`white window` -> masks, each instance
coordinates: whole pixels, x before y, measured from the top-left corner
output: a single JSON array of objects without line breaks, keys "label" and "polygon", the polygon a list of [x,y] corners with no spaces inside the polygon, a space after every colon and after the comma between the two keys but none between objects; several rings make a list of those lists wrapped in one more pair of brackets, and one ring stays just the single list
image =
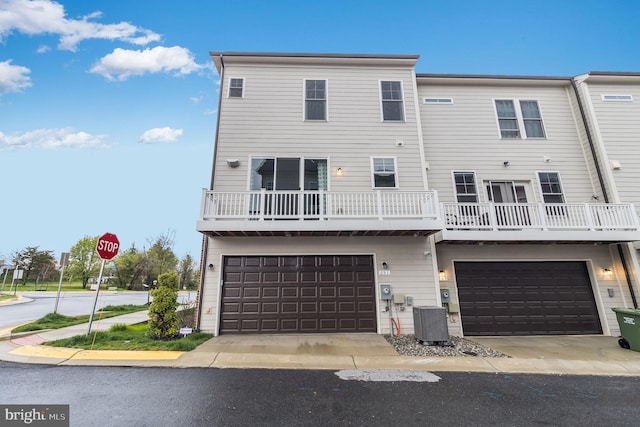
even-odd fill
[{"label": "white window", "polygon": [[471,172],[454,171],[453,174],[456,197],[457,202],[462,203],[478,203],[478,196],[476,184],[475,173]]},{"label": "white window", "polygon": [[544,203],[564,203],[564,198],[559,176],[559,172],[538,172],[538,177]]},{"label": "white window", "polygon": [[398,188],[398,184],[396,162],[396,158],[371,158],[372,172],[372,182],[374,188]]},{"label": "white window", "polygon": [[623,102],[631,102],[634,100],[633,99],[632,95],[612,94],[602,94],[600,98],[604,101]]},{"label": "white window", "polygon": [[[508,139],[531,138],[545,138],[545,135],[542,118],[539,107],[538,102],[534,100],[495,99],[495,106],[501,138]],[[520,130],[524,128],[524,133]]]},{"label": "white window", "polygon": [[383,121],[404,121],[404,110],[402,90],[402,81],[381,81],[381,91],[382,111]]},{"label": "white window", "polygon": [[305,120],[327,120],[327,84],[326,80],[305,80]]},{"label": "white window", "polygon": [[241,98],[243,97],[244,79],[240,78],[230,78],[229,84],[229,88],[228,97],[234,97]]}]

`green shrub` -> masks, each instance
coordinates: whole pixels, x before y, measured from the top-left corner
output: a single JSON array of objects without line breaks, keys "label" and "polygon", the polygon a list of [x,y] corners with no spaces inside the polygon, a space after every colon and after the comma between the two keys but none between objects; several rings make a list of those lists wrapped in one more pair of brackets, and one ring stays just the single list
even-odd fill
[{"label": "green shrub", "polygon": [[149,307],[149,321],[147,325],[147,336],[154,339],[166,339],[174,337],[179,333],[179,323],[176,311],[178,294],[177,289],[178,278],[175,272],[160,275],[158,279],[159,287],[151,291],[153,301]]},{"label": "green shrub", "polygon": [[127,329],[127,325],[125,324],[117,323],[119,324],[115,324],[110,327],[109,330],[111,332],[126,331]]}]

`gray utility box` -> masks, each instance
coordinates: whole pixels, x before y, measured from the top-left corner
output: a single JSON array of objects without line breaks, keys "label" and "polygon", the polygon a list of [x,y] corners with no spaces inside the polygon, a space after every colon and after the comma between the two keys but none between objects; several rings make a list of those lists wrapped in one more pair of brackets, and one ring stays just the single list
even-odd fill
[{"label": "gray utility box", "polygon": [[449,345],[449,338],[446,309],[442,307],[432,306],[422,306],[418,307],[414,306],[413,311],[414,327],[416,340],[423,343]]}]

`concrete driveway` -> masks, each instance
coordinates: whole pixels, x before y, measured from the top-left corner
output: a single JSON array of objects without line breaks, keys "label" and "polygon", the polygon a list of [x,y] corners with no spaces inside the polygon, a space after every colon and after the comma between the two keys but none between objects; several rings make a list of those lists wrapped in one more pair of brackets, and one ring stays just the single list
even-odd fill
[{"label": "concrete driveway", "polygon": [[333,356],[397,356],[396,352],[383,336],[375,333],[364,333],[360,334],[291,334],[257,335],[223,335],[215,337],[200,346],[197,351],[206,351],[224,353],[235,353],[296,355]]},{"label": "concrete driveway", "polygon": [[467,337],[465,338],[482,345],[504,353],[515,358],[530,359],[590,360],[595,361],[633,361],[640,362],[640,352],[623,349],[618,345],[618,337],[595,335],[587,335],[583,336],[535,336],[527,337],[523,336],[515,337]]}]

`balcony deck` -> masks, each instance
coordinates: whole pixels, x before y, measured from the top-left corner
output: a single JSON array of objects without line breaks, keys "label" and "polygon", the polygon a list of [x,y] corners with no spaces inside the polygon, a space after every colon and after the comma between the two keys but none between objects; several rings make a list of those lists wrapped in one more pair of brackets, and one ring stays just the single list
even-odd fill
[{"label": "balcony deck", "polygon": [[444,227],[436,191],[375,191],[353,192],[309,191],[271,191],[223,192],[204,190],[200,219],[197,224],[197,230],[211,236],[263,236],[317,235],[392,236],[426,236],[440,231]]},{"label": "balcony deck", "polygon": [[628,242],[640,240],[640,226],[635,208],[632,204],[603,204],[587,203],[573,204],[569,203],[555,204],[483,203],[442,203],[441,210],[446,227],[437,237],[437,241],[460,242],[505,242],[522,243],[547,242],[551,243],[606,242]]}]

